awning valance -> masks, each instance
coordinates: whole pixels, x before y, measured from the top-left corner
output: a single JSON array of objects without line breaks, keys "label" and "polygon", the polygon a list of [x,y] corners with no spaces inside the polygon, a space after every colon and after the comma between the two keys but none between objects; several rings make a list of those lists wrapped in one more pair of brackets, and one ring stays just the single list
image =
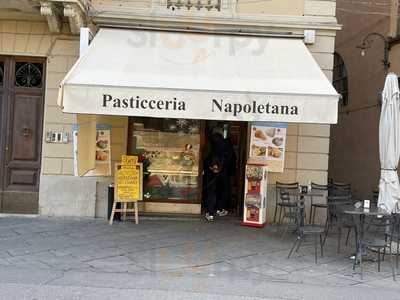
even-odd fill
[{"label": "awning valance", "polygon": [[219,35],[144,30],[100,29],[85,55],[80,58],[61,83],[59,101],[65,113],[74,113],[179,118],[226,120],[261,121],[275,121],[309,123],[337,123],[337,102],[339,96],[301,40],[288,38],[272,38],[249,36]]}]

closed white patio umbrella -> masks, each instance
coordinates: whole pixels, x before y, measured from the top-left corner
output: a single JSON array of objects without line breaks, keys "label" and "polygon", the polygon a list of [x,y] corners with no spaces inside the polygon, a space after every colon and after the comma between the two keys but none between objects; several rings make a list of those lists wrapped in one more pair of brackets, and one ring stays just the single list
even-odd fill
[{"label": "closed white patio umbrella", "polygon": [[379,127],[379,145],[381,172],[379,187],[379,192],[378,207],[390,212],[394,212],[398,210],[398,205],[400,198],[400,190],[399,179],[397,173],[397,167],[399,162],[400,150],[400,104],[398,79],[395,73],[389,73],[386,78],[384,89],[382,93],[382,106]]}]

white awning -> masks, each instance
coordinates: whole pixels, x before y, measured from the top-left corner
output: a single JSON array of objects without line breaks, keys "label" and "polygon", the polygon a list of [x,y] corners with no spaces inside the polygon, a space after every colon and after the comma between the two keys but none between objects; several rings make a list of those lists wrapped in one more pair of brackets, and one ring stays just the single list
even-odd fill
[{"label": "white awning", "polygon": [[220,35],[159,31],[112,29],[100,29],[85,55],[80,58],[64,79],[60,88],[59,102],[64,112],[71,113],[201,119],[226,120],[295,122],[304,123],[337,123],[337,104],[339,96],[301,40],[290,38],[272,38],[249,36]]}]

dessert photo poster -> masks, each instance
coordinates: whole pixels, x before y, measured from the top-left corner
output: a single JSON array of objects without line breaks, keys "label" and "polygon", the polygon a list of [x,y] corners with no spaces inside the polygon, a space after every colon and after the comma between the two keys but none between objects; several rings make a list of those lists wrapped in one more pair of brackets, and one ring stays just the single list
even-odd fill
[{"label": "dessert photo poster", "polygon": [[97,124],[96,127],[97,132],[96,133],[96,142],[95,169],[89,171],[89,176],[111,176],[111,150],[110,145],[111,141],[110,136],[111,138],[111,126],[107,124]]},{"label": "dessert photo poster", "polygon": [[263,122],[253,122],[251,125],[251,132],[249,154],[249,158],[248,163],[255,164],[268,165],[268,172],[283,172],[284,168],[284,163],[286,139],[287,123]]}]

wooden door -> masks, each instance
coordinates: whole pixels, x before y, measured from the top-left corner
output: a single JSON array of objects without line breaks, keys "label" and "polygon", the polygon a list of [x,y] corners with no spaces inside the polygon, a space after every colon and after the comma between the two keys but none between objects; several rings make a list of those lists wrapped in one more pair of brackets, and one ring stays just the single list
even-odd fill
[{"label": "wooden door", "polygon": [[1,211],[2,195],[1,193],[2,189],[2,180],[3,176],[4,162],[4,154],[5,144],[4,146],[5,140],[6,116],[5,112],[6,108],[5,93],[4,82],[5,76],[4,72],[5,68],[5,60],[0,60],[0,209]]},{"label": "wooden door", "polygon": [[44,59],[28,58],[5,57],[3,92],[3,106],[2,115],[4,130],[2,157],[3,162],[1,187],[3,191],[2,210],[9,212],[35,212],[37,208],[41,158],[43,112],[44,96]]}]

